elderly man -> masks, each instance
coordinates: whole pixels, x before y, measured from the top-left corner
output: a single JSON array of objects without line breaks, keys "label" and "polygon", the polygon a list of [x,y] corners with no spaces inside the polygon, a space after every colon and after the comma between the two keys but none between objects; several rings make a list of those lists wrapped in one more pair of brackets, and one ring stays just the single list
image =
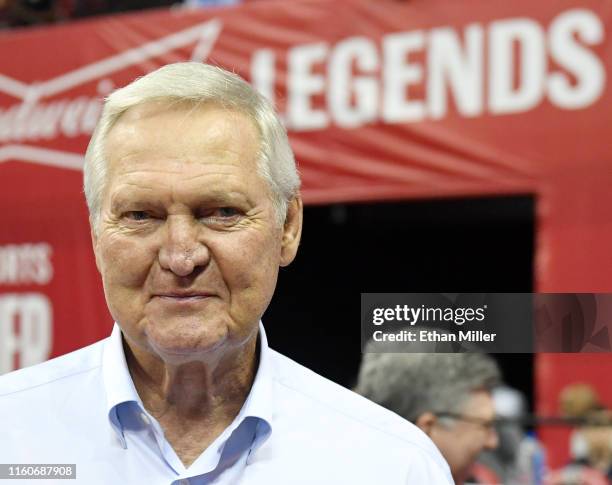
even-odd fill
[{"label": "elderly man", "polygon": [[487,354],[469,353],[456,354],[444,353],[366,353],[362,362],[358,379],[357,392],[406,418],[418,426],[431,438],[447,461],[456,484],[462,485],[470,474],[472,465],[483,450],[494,449],[499,442],[494,426],[495,413],[491,390],[501,380],[497,364]]},{"label": "elderly man", "polygon": [[110,338],[61,358],[0,377],[0,455],[4,463],[75,463],[77,479],[86,484],[368,484],[451,484],[447,465],[429,439],[412,424],[317,375],[270,349],[260,320],[274,293],[279,267],[289,265],[296,255],[302,227],[302,204],[299,194],[299,180],[285,131],[268,103],[239,77],[205,64],[185,63],[165,66],[110,95],[85,157],[85,192],[90,212],[93,246],[108,306],[116,322]]}]

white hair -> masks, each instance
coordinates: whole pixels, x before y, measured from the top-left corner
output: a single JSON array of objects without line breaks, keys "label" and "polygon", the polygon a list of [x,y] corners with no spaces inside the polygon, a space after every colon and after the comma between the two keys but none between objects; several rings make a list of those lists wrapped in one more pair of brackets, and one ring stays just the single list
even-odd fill
[{"label": "white hair", "polygon": [[105,145],[108,134],[121,115],[131,108],[149,101],[186,102],[196,106],[209,103],[245,114],[253,120],[260,134],[260,148],[258,156],[258,173],[269,185],[275,210],[276,221],[280,226],[284,222],[288,204],[298,193],[300,182],[294,158],[285,129],[270,103],[239,76],[214,66],[193,62],[184,62],[166,65],[113,92],[105,101],[102,113],[86,151],[84,169],[84,190],[93,230],[97,232],[107,174],[107,161],[105,157]]},{"label": "white hair", "polygon": [[[426,412],[437,413],[462,413],[465,404],[472,392],[481,390],[490,391],[499,384],[501,377],[496,361],[490,355],[479,353],[364,353],[360,368],[356,392],[415,423],[420,415]],[[366,350],[374,349],[374,345],[370,345]]]}]

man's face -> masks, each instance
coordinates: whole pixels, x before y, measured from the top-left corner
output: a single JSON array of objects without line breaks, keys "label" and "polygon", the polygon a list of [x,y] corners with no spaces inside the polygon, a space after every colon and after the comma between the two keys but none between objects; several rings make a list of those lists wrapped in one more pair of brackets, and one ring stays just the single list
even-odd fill
[{"label": "man's face", "polygon": [[461,415],[469,419],[475,417],[474,421],[455,419],[449,427],[443,423],[438,422],[433,426],[430,436],[448,463],[453,477],[457,484],[462,484],[468,476],[472,465],[483,450],[496,448],[498,444],[498,437],[492,424],[495,416],[494,405],[490,393],[483,391],[473,392],[465,404]]},{"label": "man's face", "polygon": [[290,264],[295,255],[301,228],[301,202],[297,198],[290,206],[288,221],[283,227],[277,226],[269,186],[257,173],[256,163],[259,145],[259,134],[253,122],[244,115],[213,106],[196,108],[158,103],[149,103],[129,109],[110,131],[105,148],[108,170],[98,231],[93,238],[97,264],[102,276],[109,309],[130,343],[167,361],[181,362],[196,359],[199,353],[239,346],[256,335],[258,322],[274,292],[279,266]]}]

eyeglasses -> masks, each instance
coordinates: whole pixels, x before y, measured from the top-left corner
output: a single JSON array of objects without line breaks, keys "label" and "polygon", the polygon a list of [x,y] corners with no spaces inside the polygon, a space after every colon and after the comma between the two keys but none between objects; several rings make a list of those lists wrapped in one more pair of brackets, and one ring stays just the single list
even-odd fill
[{"label": "eyeglasses", "polygon": [[499,421],[498,419],[486,419],[473,416],[458,414],[459,413],[441,412],[435,415],[440,418],[448,418],[458,420],[475,424],[481,426],[489,431],[493,430],[495,426]]}]

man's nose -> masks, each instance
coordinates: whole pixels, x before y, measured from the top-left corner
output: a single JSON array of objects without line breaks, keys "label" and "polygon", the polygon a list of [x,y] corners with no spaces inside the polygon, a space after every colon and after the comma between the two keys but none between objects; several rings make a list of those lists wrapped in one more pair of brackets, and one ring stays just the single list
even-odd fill
[{"label": "man's nose", "polygon": [[168,216],[166,223],[166,230],[165,239],[159,252],[159,261],[162,268],[168,270],[181,277],[188,276],[193,273],[196,268],[207,265],[210,257],[208,247],[198,239],[199,233],[198,222],[189,216],[180,216]]}]

